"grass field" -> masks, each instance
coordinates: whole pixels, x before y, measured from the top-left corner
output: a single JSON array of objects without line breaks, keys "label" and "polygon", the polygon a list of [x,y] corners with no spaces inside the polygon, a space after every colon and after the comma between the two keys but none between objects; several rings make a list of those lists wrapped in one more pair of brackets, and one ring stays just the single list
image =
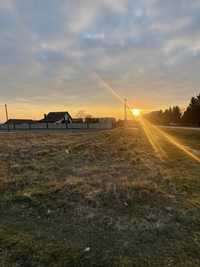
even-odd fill
[{"label": "grass field", "polygon": [[[1,133],[0,138],[0,267],[8,267],[81,266],[111,266],[123,267],[127,266],[148,267],[174,266],[181,267],[200,267],[200,163],[196,162],[183,152],[165,140],[160,140],[163,149],[167,155],[165,159],[159,159],[141,129],[116,129],[111,131],[87,132],[33,132]],[[200,150],[200,133],[187,130],[171,130],[166,131],[197,152]]]}]

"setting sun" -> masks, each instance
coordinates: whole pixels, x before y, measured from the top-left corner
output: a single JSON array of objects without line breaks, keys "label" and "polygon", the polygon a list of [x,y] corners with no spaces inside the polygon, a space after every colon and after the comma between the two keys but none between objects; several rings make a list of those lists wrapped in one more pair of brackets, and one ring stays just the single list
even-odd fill
[{"label": "setting sun", "polygon": [[139,109],[132,109],[131,112],[132,112],[133,116],[137,117],[141,115],[141,110]]}]

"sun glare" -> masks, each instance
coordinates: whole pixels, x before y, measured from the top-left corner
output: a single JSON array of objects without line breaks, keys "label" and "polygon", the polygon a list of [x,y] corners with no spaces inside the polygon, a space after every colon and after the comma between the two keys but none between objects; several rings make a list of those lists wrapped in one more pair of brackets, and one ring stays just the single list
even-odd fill
[{"label": "sun glare", "polygon": [[131,109],[133,116],[137,117],[141,115],[141,110],[139,109],[133,109],[132,110]]}]

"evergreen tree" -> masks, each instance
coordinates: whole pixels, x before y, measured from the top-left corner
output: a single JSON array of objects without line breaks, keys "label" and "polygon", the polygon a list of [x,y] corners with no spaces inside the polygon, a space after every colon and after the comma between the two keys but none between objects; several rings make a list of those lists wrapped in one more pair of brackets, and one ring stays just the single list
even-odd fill
[{"label": "evergreen tree", "polygon": [[181,111],[179,107],[178,106],[174,106],[172,110],[172,115],[171,122],[175,123],[179,123],[181,119]]},{"label": "evergreen tree", "polygon": [[183,115],[182,119],[183,123],[184,123],[192,125],[196,125],[200,126],[200,93],[198,96],[194,97],[192,97],[189,105]]},{"label": "evergreen tree", "polygon": [[146,117],[152,122],[158,124],[163,124],[176,123],[180,123],[181,119],[181,112],[179,107],[177,106],[173,106],[175,107],[170,107],[164,111],[160,110],[161,111],[155,111],[148,114],[147,115]]}]

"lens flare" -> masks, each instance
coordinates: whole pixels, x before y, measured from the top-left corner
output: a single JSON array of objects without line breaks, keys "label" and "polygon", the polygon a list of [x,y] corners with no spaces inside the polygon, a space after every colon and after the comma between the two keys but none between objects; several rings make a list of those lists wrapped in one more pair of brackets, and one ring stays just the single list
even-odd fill
[{"label": "lens flare", "polygon": [[141,118],[141,120],[139,122],[141,125],[147,138],[155,153],[157,157],[158,157],[162,160],[166,159],[167,158],[167,154],[166,153],[163,149],[161,145],[161,142],[160,137],[153,128],[151,124],[146,120],[143,118]]},{"label": "lens flare", "polygon": [[162,159],[167,156],[166,152],[162,149],[161,145],[162,143],[162,139],[164,139],[173,145],[185,154],[191,158],[199,163],[200,163],[200,157],[195,154],[194,153],[191,148],[183,144],[176,138],[167,133],[163,130],[162,130],[158,127],[154,125],[145,119],[143,117],[140,121],[142,128],[143,128],[149,142],[154,150],[158,156]]},{"label": "lens flare", "polygon": [[[158,156],[162,159],[166,158],[167,154],[161,146],[163,138],[183,152],[188,156],[199,163],[200,163],[200,157],[194,154],[194,153],[191,148],[185,145],[181,144],[181,142],[174,137],[162,130],[145,119],[141,116],[141,117],[139,121],[146,135],[149,142]],[[105,81],[96,73],[95,72],[95,76],[102,85],[117,99],[122,103],[124,103],[124,99]],[[127,107],[131,114],[136,118],[136,117],[140,117],[141,113],[141,109],[131,109],[129,105],[127,103]]]},{"label": "lens flare", "polygon": [[94,73],[94,76],[99,83],[105,88],[118,100],[122,103],[124,103],[124,99],[113,89],[111,85],[96,73]]}]

